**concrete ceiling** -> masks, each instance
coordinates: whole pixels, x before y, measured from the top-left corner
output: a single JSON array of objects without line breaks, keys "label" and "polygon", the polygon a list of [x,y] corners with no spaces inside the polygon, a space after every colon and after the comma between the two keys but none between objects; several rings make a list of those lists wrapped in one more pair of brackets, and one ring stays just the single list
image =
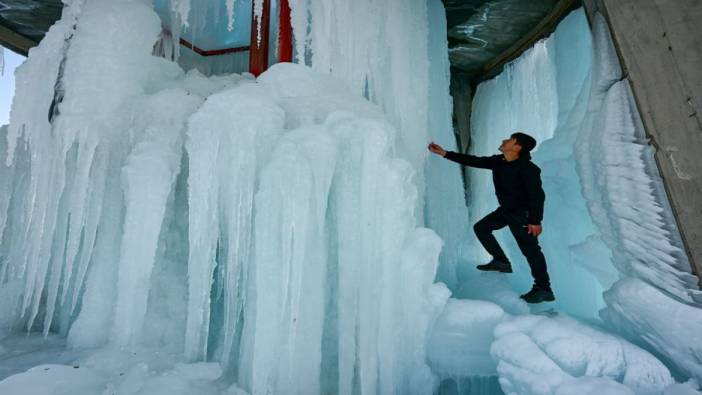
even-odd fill
[{"label": "concrete ceiling", "polygon": [[19,53],[26,55],[28,49],[35,45],[41,40],[48,29],[56,20],[60,18],[63,5],[60,0],[0,0],[0,45]]},{"label": "concrete ceiling", "polygon": [[444,0],[447,11],[449,54],[452,66],[470,74],[480,73],[486,64],[499,56],[531,31],[553,10],[559,0]]},{"label": "concrete ceiling", "polygon": [[[522,51],[521,47],[533,44],[529,39],[543,29],[544,21],[551,19],[559,20],[561,16],[577,2],[573,0],[443,0],[446,7],[448,28],[449,52],[452,67],[474,78],[489,74]],[[48,28],[60,17],[62,6],[61,0],[0,0],[0,45],[26,55],[28,49],[36,45],[43,37]]]}]

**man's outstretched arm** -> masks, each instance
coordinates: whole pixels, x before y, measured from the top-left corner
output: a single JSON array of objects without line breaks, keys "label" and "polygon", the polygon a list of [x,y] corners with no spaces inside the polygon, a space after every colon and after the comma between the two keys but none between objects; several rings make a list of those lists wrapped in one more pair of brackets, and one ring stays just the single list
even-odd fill
[{"label": "man's outstretched arm", "polygon": [[465,166],[488,169],[493,169],[495,161],[494,157],[482,157],[457,153],[455,152],[445,150],[439,145],[432,142],[429,144],[428,149],[432,152],[454,162],[461,164]]}]

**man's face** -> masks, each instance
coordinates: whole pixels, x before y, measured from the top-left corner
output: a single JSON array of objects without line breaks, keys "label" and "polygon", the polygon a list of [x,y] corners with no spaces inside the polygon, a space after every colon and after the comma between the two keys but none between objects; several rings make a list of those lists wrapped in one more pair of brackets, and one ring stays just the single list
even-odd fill
[{"label": "man's face", "polygon": [[521,146],[518,145],[516,139],[511,137],[510,138],[504,139],[501,144],[499,148],[499,151],[504,153],[507,152],[517,152],[521,150]]}]

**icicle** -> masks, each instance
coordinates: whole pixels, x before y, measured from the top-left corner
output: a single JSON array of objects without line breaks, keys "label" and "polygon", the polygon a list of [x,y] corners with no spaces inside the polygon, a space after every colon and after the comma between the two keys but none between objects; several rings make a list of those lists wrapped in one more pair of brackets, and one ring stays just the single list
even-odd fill
[{"label": "icicle", "polygon": [[263,4],[265,0],[254,0],[253,8],[255,19],[256,24],[257,22],[256,32],[257,30],[257,45],[260,45],[261,41],[261,28],[263,13],[264,4]]},{"label": "icicle", "polygon": [[138,343],[144,323],[152,271],[154,266],[158,240],[166,212],[167,201],[180,169],[184,127],[186,119],[201,103],[201,99],[180,90],[170,90],[151,96],[138,105],[141,109],[149,109],[146,119],[138,128],[146,130],[143,140],[136,145],[122,170],[122,178],[126,205],[125,210],[124,229],[120,254],[118,286],[112,341],[121,346],[130,346]]},{"label": "icicle", "polygon": [[211,295],[213,274],[218,264],[224,275],[224,325],[222,329],[224,342],[223,361],[228,363],[237,333],[240,315],[244,305],[247,271],[244,266],[249,260],[251,246],[253,199],[256,174],[269,150],[272,137],[283,129],[284,112],[268,98],[263,87],[252,85],[210,96],[206,103],[190,118],[186,144],[189,160],[189,220],[188,311],[185,342],[185,356],[191,360],[203,359],[207,354],[210,329]]},{"label": "icicle", "polygon": [[309,45],[309,7],[308,0],[289,0],[289,4],[291,9],[291,22],[294,36],[297,55],[297,63],[302,64],[306,64],[306,59],[305,55],[307,46]]},{"label": "icicle", "polygon": [[0,76],[3,76],[4,74],[4,68],[5,64],[4,57],[4,47],[0,46]]},{"label": "icicle", "polygon": [[189,20],[191,5],[191,0],[170,0],[172,1],[171,5],[171,9],[181,23],[181,27],[189,27]]},{"label": "icicle", "polygon": [[228,23],[227,27],[228,31],[232,31],[234,29],[235,17],[235,8],[236,0],[224,0],[226,1],[225,5],[226,5],[228,19]]}]

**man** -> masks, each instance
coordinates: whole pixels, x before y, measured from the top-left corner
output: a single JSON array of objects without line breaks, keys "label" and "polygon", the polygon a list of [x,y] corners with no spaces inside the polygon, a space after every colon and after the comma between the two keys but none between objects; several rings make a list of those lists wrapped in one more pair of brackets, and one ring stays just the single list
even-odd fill
[{"label": "man", "polygon": [[535,139],[524,133],[515,133],[503,141],[499,149],[502,154],[488,157],[481,157],[445,151],[442,147],[432,142],[428,147],[430,151],[447,159],[466,166],[488,169],[493,171],[493,181],[499,205],[497,209],[476,223],[474,229],[478,239],[493,259],[487,264],[477,266],[478,270],[512,273],[511,263],[491,232],[508,226],[522,253],[528,261],[534,281],[532,290],[520,297],[529,303],[537,303],[555,300],[551,287],[544,256],[539,245],[537,238],[542,231],[541,223],[545,197],[541,184],[540,170],[531,160],[530,152],[536,145]]}]

